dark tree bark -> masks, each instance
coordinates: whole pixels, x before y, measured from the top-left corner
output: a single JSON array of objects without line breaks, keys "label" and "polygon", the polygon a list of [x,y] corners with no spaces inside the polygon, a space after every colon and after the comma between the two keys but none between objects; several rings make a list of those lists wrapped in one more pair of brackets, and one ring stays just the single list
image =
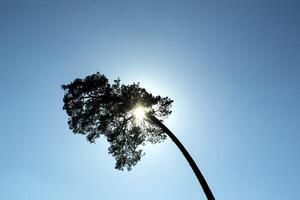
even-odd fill
[{"label": "dark tree bark", "polygon": [[193,170],[204,192],[208,200],[215,200],[215,199],[204,177],[197,166],[193,159],[185,148],[175,135],[159,120],[154,116],[148,113],[147,115],[148,119],[150,119],[151,122],[159,126],[172,140],[177,146],[185,157],[189,164]]}]

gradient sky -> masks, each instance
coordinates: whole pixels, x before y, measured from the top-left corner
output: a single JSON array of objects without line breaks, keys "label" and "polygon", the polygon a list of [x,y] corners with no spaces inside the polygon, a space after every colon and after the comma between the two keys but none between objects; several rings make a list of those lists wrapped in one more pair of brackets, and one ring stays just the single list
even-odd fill
[{"label": "gradient sky", "polygon": [[123,83],[139,82],[150,91],[174,99],[173,113],[165,123],[178,137],[190,152],[206,178],[217,200],[300,200],[300,194],[300,14],[300,4],[298,0],[266,1],[262,0],[196,1],[181,0],[119,1],[48,1],[44,0],[26,1],[0,0],[0,87],[1,91],[0,106],[1,137],[0,146],[0,199],[11,200],[110,200],[117,199],[130,200],[137,199],[150,200],[154,199],[191,200],[205,199],[196,178],[176,146],[169,140],[157,145],[146,145],[146,154],[131,172],[114,170],[114,158],[108,155],[106,139],[101,137],[96,144],[89,144],[83,135],[73,135],[67,125],[67,116],[62,109],[63,92],[60,85],[99,71],[111,79],[120,77]]}]

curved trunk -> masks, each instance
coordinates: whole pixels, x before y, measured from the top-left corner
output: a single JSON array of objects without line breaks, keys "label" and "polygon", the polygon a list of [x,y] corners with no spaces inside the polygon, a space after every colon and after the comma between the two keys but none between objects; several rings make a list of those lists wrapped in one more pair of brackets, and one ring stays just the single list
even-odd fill
[{"label": "curved trunk", "polygon": [[188,152],[182,144],[172,132],[159,120],[154,116],[153,116],[148,113],[147,116],[150,120],[161,128],[172,140],[177,146],[185,157],[189,164],[193,170],[204,192],[208,200],[215,200],[215,199],[204,177],[200,171],[196,164]]}]

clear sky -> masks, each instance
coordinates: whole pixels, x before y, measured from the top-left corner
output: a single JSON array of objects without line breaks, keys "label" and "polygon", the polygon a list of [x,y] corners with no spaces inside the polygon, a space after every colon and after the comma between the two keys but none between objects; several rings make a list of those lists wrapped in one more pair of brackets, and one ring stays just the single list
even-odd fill
[{"label": "clear sky", "polygon": [[114,170],[114,159],[108,154],[105,138],[100,138],[96,144],[89,144],[83,135],[73,135],[67,125],[67,117],[62,108],[63,92],[60,85],[96,72],[104,73],[111,79],[120,77],[123,83],[139,82],[150,91],[174,99],[173,113],[165,123],[178,137],[190,152],[201,169],[217,199],[228,200],[300,200],[300,194],[300,13],[300,4],[298,0],[266,1],[262,0],[196,1],[159,0],[83,1],[48,1],[44,0],[28,1],[0,0],[0,87],[1,91],[0,106],[1,137],[0,146],[0,199],[10,200],[74,200],[151,199],[193,200],[206,199],[193,173],[177,148],[170,140],[157,145],[146,145],[146,154],[131,172]]}]

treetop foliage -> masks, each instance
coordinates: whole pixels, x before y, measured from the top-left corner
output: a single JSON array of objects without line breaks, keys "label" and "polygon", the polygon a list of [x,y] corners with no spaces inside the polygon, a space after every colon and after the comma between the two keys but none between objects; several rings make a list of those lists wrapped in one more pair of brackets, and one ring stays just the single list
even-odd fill
[{"label": "treetop foliage", "polygon": [[76,134],[82,134],[86,136],[87,140],[92,143],[101,135],[105,136],[109,144],[108,152],[114,157],[116,161],[115,168],[121,170],[125,169],[130,170],[139,161],[144,154],[141,148],[147,142],[156,143],[161,142],[166,139],[166,135],[157,125],[146,118],[138,123],[133,114],[133,110],[138,106],[143,107],[147,113],[156,117],[161,121],[171,114],[171,105],[173,101],[167,97],[155,96],[148,92],[137,83],[126,85],[120,83],[120,79],[116,79],[110,84],[106,76],[98,72],[95,74],[90,75],[83,79],[78,78],[69,84],[61,85],[65,93],[63,98],[64,104],[63,108],[69,116],[68,120],[69,128]]}]

